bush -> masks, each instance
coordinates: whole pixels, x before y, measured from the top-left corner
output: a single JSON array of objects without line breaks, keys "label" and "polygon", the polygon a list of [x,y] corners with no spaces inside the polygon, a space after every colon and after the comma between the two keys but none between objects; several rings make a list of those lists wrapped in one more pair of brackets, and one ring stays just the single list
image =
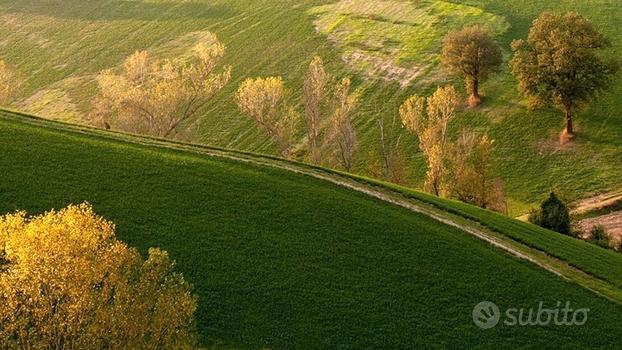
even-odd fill
[{"label": "bush", "polygon": [[528,221],[531,223],[540,226],[542,221],[541,211],[537,209],[533,209],[529,212]]},{"label": "bush", "polygon": [[182,275],[173,271],[174,265],[166,252],[150,248],[147,260],[143,260],[138,251],[115,239],[113,225],[94,214],[90,206],[83,204],[29,219],[24,212],[0,217],[0,349],[150,349],[162,348],[187,349],[195,347],[195,338],[193,317],[197,303]]},{"label": "bush", "polygon": [[550,195],[541,205],[539,210],[530,212],[529,221],[539,226],[567,235],[571,235],[571,224],[569,211],[567,207],[557,196],[553,191]]},{"label": "bush", "polygon": [[604,248],[611,248],[611,241],[610,237],[606,231],[605,227],[601,225],[595,225],[591,230],[589,236],[589,241],[600,246]]}]

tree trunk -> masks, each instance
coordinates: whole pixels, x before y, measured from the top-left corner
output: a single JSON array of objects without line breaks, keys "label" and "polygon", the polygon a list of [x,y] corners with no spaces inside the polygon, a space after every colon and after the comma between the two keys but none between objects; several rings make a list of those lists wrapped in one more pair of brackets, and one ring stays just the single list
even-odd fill
[{"label": "tree trunk", "polygon": [[477,78],[471,77],[472,78],[468,78],[468,89],[470,93],[470,98],[469,96],[468,105],[470,107],[476,107],[480,105],[481,103],[481,97],[479,93],[479,81]]},{"label": "tree trunk", "polygon": [[575,137],[575,133],[573,124],[572,113],[572,109],[569,107],[564,107],[564,111],[565,121],[566,125],[565,128],[560,136],[560,144],[565,144],[573,141]]},{"label": "tree trunk", "polygon": [[571,112],[568,108],[565,112],[566,128],[566,134],[570,136],[570,135],[574,136],[574,130],[572,116]]}]

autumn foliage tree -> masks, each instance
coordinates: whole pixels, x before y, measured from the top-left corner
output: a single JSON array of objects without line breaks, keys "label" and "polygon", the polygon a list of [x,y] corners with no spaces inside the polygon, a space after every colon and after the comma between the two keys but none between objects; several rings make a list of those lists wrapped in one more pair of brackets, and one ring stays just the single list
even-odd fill
[{"label": "autumn foliage tree", "polygon": [[195,338],[193,315],[197,306],[196,298],[191,294],[189,286],[181,274],[174,272],[174,265],[167,253],[158,249],[150,249],[147,260],[143,260],[138,252],[116,239],[113,224],[97,216],[89,205],[83,204],[29,218],[23,211],[0,218],[0,349],[153,349],[163,348],[188,349],[195,347]]},{"label": "autumn foliage tree", "polygon": [[344,78],[337,87],[335,93],[335,101],[336,105],[332,116],[331,116],[326,134],[325,145],[329,150],[330,160],[335,161],[342,166],[344,170],[350,171],[352,166],[352,158],[358,147],[357,135],[352,123],[352,115],[358,103],[358,97],[350,92],[351,88],[351,82],[349,78]]},{"label": "autumn foliage tree", "polygon": [[376,149],[368,154],[367,162],[369,171],[372,176],[387,181],[399,184],[403,184],[408,172],[407,161],[401,146],[403,131],[402,125],[397,114],[393,114],[391,120],[386,120],[379,111],[376,110],[375,115],[377,115],[376,123],[378,128],[378,140]]},{"label": "autumn foliage tree", "polygon": [[281,156],[288,158],[291,154],[291,149],[299,120],[299,116],[293,108],[287,103],[286,96],[286,92],[283,80],[279,77],[269,77],[267,78],[258,78],[254,79],[250,78],[244,81],[239,88],[236,95],[236,101],[241,111],[252,118],[255,123],[261,128],[266,131],[271,138],[278,144]]},{"label": "autumn foliage tree", "polygon": [[107,127],[111,126],[119,129],[161,137],[178,137],[188,132],[197,125],[201,112],[213,96],[223,88],[230,79],[231,67],[226,67],[220,71],[215,70],[224,54],[225,48],[214,36],[209,44],[201,43],[193,48],[191,55],[174,59],[160,60],[145,51],[136,52],[125,60],[122,74],[116,74],[111,70],[102,71],[98,77],[99,93],[94,102],[94,120]]},{"label": "autumn foliage tree", "polygon": [[492,165],[492,153],[494,140],[490,139],[486,133],[479,135],[470,130],[463,130],[454,145],[451,156],[451,196],[460,200],[483,208],[492,210],[503,213],[507,213],[507,201],[506,201],[501,180],[493,176]]},{"label": "autumn foliage tree", "polygon": [[294,107],[288,104],[283,79],[279,77],[259,78],[249,78],[240,85],[236,95],[236,101],[241,111],[252,118],[259,127],[266,131],[279,146],[281,156],[292,157],[293,142],[300,119],[304,121],[304,130],[307,137],[308,159],[312,164],[337,163],[346,169],[350,169],[352,157],[358,146],[355,129],[352,124],[352,118],[359,99],[351,89],[351,81],[346,78],[335,84],[325,69],[322,59],[316,56],[309,66],[304,82],[303,91],[305,109],[302,119]]},{"label": "autumn foliage tree", "polygon": [[438,196],[442,194],[444,185],[443,181],[446,174],[451,143],[449,136],[449,124],[455,117],[455,112],[460,102],[460,97],[454,87],[449,85],[438,89],[431,97],[425,98],[415,95],[406,100],[400,108],[399,112],[403,125],[410,131],[417,135],[420,149],[426,158],[427,168],[426,178],[424,186],[426,190]]},{"label": "autumn foliage tree", "polygon": [[617,69],[616,63],[605,61],[598,52],[610,46],[609,41],[594,26],[589,20],[577,13],[571,12],[562,15],[546,12],[534,21],[527,40],[515,40],[512,45],[514,56],[511,62],[511,69],[518,80],[521,93],[527,97],[532,107],[553,105],[564,113],[566,126],[562,138],[562,142],[574,138],[575,132],[572,120],[579,109],[592,101],[597,93],[607,88]]},{"label": "autumn foliage tree", "polygon": [[319,164],[321,160],[320,137],[324,121],[324,116],[323,109],[325,102],[329,80],[329,76],[326,72],[322,59],[317,55],[310,64],[304,81],[303,90],[305,105],[305,114],[304,112],[309,151],[309,157],[312,164]]},{"label": "autumn foliage tree", "polygon": [[491,74],[498,72],[502,62],[502,55],[499,47],[492,38],[488,30],[481,26],[472,26],[456,31],[450,32],[444,39],[442,54],[442,63],[446,67],[453,73],[464,77],[466,84],[467,90],[470,95],[468,105],[474,107],[481,103],[481,98],[479,92],[480,83]]}]

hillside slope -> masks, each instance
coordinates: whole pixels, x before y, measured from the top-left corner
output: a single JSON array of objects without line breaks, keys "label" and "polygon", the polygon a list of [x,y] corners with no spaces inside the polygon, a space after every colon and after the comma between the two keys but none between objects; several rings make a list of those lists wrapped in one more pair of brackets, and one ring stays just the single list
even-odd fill
[{"label": "hillside slope", "polygon": [[[239,161],[202,154],[198,148],[59,124],[3,112],[0,121],[0,213],[23,208],[33,213],[89,200],[98,212],[116,223],[120,238],[144,252],[148,246],[159,246],[169,251],[199,297],[198,328],[204,345],[246,348],[406,348],[430,346],[499,348],[508,342],[539,348],[555,343],[560,348],[613,348],[621,337],[622,307],[528,262],[518,259],[461,230],[412,211],[314,177],[251,161]],[[474,304],[489,299],[503,308],[537,308],[540,301],[552,307],[559,301],[570,301],[575,308],[590,308],[589,321],[582,327],[510,327],[501,325],[487,331],[479,330],[470,319]],[[594,260],[609,261],[613,269],[602,272],[614,281],[621,265],[603,250],[596,250]],[[568,246],[560,235],[544,232],[550,245],[560,247]],[[289,164],[303,173],[305,165]],[[459,205],[444,201],[437,206]]]},{"label": "hillside slope", "polygon": [[[93,77],[102,69],[118,67],[133,50],[148,49],[166,57],[181,53],[208,31],[215,32],[228,48],[224,63],[233,65],[233,81],[205,111],[200,134],[195,141],[231,148],[268,153],[275,150],[266,135],[255,129],[250,121],[239,113],[233,100],[233,93],[242,80],[250,76],[284,75],[295,101],[300,101],[300,87],[306,66],[314,54],[321,54],[336,75],[352,75],[364,98],[355,123],[361,139],[355,170],[367,174],[370,154],[375,152],[378,143],[377,118],[391,119],[401,102],[413,92],[423,93],[449,80],[437,67],[438,59],[433,53],[439,50],[441,36],[451,29],[465,24],[482,22],[493,26],[508,58],[510,41],[526,35],[531,22],[542,10],[578,11],[594,21],[612,40],[613,46],[606,54],[616,57],[622,45],[620,34],[622,19],[619,2],[615,0],[576,1],[572,0],[509,3],[503,0],[438,1],[426,0],[418,2],[416,7],[406,0],[378,1],[353,1],[365,7],[346,11],[333,5],[344,1],[314,0],[199,0],[190,2],[97,0],[93,1],[69,0],[64,1],[0,0],[0,17],[7,25],[0,28],[2,58],[15,65],[26,81],[17,106],[39,114],[74,121],[88,112],[91,98],[96,90]],[[488,131],[496,141],[496,170],[504,180],[511,202],[512,214],[522,213],[546,196],[551,187],[559,189],[569,201],[595,192],[619,189],[622,169],[615,165],[622,162],[622,103],[619,97],[621,79],[617,80],[611,92],[602,96],[577,120],[580,136],[573,148],[558,148],[555,143],[562,124],[559,113],[547,110],[528,111],[517,94],[515,82],[507,70],[484,85],[485,103],[483,109],[464,113],[456,126]],[[402,144],[412,166],[408,186],[420,186],[424,168],[414,137],[407,136]],[[408,86],[372,73],[378,66],[390,74],[418,76]]]}]

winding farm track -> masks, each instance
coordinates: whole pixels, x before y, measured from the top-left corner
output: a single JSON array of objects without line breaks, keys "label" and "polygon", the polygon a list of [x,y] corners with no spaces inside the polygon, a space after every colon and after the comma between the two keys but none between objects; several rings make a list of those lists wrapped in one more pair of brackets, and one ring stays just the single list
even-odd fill
[{"label": "winding farm track", "polygon": [[581,200],[574,203],[574,207],[571,214],[580,214],[595,210],[601,209],[615,204],[618,202],[622,201],[622,190],[618,190],[618,191],[601,194],[599,195]]},{"label": "winding farm track", "polygon": [[367,184],[345,174],[309,165],[261,155],[215,148],[193,144],[184,143],[116,132],[105,131],[90,127],[51,121],[11,111],[9,112],[22,116],[18,119],[12,118],[21,122],[47,128],[99,137],[106,139],[171,150],[184,151],[202,155],[279,169],[325,181],[369,196],[387,203],[401,207],[416,213],[424,215],[444,224],[453,227],[484,241],[499,249],[520,259],[528,261],[566,280],[574,282],[591,291],[615,302],[622,304],[621,291],[607,282],[585,272],[560,259],[551,256],[544,252],[525,245],[499,233],[488,229],[475,222],[438,209],[428,204],[407,198],[399,193],[383,187]]}]

